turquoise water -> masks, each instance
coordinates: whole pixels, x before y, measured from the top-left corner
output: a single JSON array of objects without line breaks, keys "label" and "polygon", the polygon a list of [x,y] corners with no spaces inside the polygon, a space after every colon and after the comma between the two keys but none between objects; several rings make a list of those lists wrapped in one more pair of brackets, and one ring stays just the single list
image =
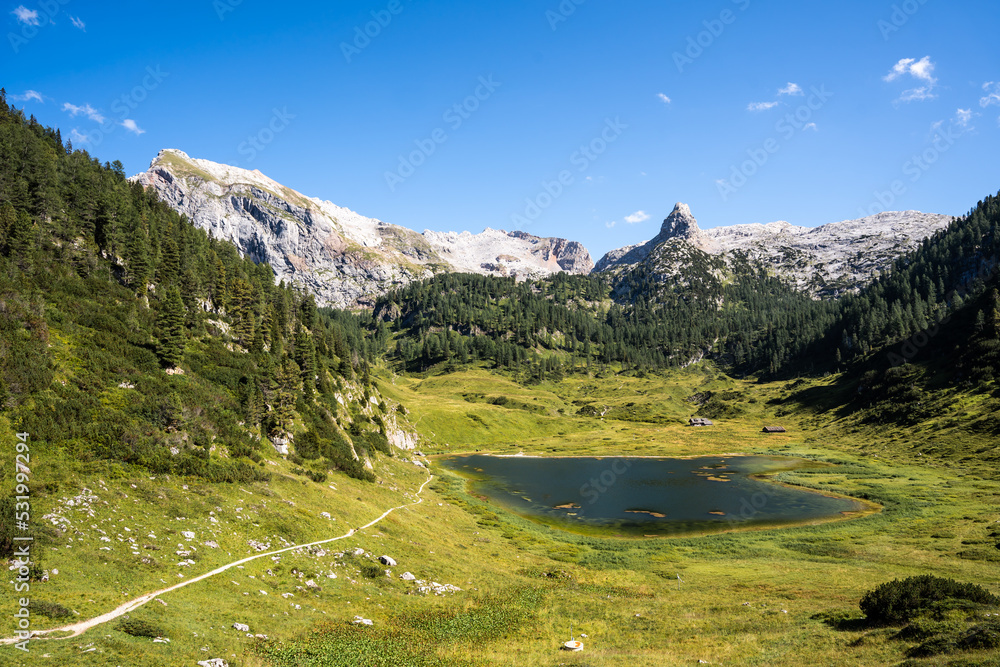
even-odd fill
[{"label": "turquoise water", "polygon": [[751,477],[757,475],[818,465],[802,459],[751,456],[686,458],[544,458],[473,455],[443,458],[443,465],[469,478],[470,491],[524,517],[573,531],[637,535],[661,535],[716,531],[757,526],[789,524],[830,518],[864,509],[863,503],[784,486]]}]

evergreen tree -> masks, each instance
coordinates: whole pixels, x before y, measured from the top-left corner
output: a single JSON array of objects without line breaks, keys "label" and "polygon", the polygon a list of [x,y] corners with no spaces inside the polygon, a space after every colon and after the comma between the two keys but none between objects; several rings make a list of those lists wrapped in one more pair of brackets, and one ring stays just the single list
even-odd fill
[{"label": "evergreen tree", "polygon": [[301,325],[295,337],[295,358],[297,363],[301,370],[301,376],[305,394],[307,398],[312,398],[315,392],[316,380],[316,369],[315,348],[312,337]]},{"label": "evergreen tree", "polygon": [[185,341],[185,311],[179,288],[170,286],[167,291],[158,316],[157,325],[159,336],[158,354],[163,364],[168,367],[176,367],[180,362],[183,356]]}]

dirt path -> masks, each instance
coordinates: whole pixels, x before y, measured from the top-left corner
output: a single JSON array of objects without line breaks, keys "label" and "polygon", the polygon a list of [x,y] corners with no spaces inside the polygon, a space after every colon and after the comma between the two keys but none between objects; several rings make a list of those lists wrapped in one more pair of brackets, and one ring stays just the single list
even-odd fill
[{"label": "dirt path", "polygon": [[[374,526],[394,511],[419,504],[424,501],[420,495],[433,476],[429,476],[418,489],[416,502],[406,504],[391,508],[369,523],[357,529],[352,529],[340,536],[320,541],[296,545],[278,550],[262,553],[229,563],[216,569],[180,583],[139,597],[121,605],[112,611],[92,619],[68,625],[32,633],[32,639],[46,636],[52,633],[68,631],[72,634],[57,639],[66,639],[78,636],[94,627],[115,619],[140,607],[157,597],[222,573],[232,568],[261,558],[268,557],[294,550],[335,542],[353,536],[356,532]],[[0,645],[12,644],[24,640],[16,638],[0,638]]]}]

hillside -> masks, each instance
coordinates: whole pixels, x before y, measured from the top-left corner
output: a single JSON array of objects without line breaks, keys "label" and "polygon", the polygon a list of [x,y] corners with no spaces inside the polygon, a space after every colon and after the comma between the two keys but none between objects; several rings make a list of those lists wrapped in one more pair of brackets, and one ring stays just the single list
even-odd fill
[{"label": "hillside", "polygon": [[178,150],[163,150],[153,161],[147,171],[134,177],[135,181],[157,192],[160,198],[215,238],[232,242],[246,258],[270,264],[278,279],[310,291],[321,305],[340,307],[371,306],[377,296],[390,289],[446,271],[472,272],[488,275],[534,278],[559,272],[588,273],[594,265],[587,250],[577,242],[488,229],[479,234],[426,231],[421,234],[401,226],[372,219],[326,201],[307,197],[259,173],[190,157]]},{"label": "hillside", "polygon": [[82,460],[103,460],[160,474],[186,474],[212,481],[259,481],[270,477],[263,457],[289,454],[288,444],[298,437],[293,451],[308,462],[302,473],[320,481],[335,469],[373,481],[372,462],[378,454],[392,455],[395,445],[412,447],[413,438],[401,415],[383,400],[368,373],[386,343],[353,316],[317,310],[313,297],[275,281],[270,267],[241,257],[236,248],[197,229],[141,186],[126,180],[119,165],[101,165],[82,151],[63,146],[59,134],[4,106],[0,110],[0,351],[0,407],[8,421],[34,438],[38,455],[69,450]]}]

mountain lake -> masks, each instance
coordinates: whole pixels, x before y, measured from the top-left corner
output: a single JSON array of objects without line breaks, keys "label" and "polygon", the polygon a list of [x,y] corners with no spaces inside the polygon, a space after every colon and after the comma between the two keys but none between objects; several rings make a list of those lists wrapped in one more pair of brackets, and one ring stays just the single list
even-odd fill
[{"label": "mountain lake", "polygon": [[780,472],[829,465],[799,458],[760,456],[728,456],[689,458],[561,457],[496,456],[477,454],[444,457],[440,463],[468,480],[468,491],[525,518],[557,528],[585,534],[645,537],[706,533],[819,522],[869,513],[873,504],[768,481],[767,477]]}]

